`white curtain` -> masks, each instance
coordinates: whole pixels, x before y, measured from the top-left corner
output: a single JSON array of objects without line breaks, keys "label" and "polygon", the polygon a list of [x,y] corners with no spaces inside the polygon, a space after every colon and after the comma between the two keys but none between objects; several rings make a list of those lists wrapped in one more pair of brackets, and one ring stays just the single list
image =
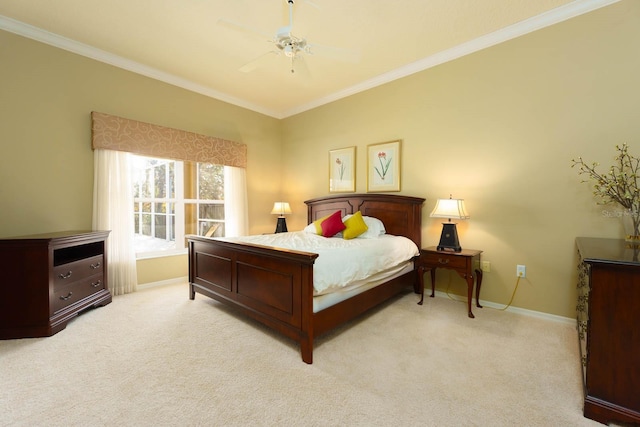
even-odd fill
[{"label": "white curtain", "polygon": [[225,201],[224,205],[225,221],[225,237],[231,237],[244,236],[248,234],[249,227],[248,224],[248,206],[246,188],[246,172],[244,168],[236,167],[224,166],[224,193]]},{"label": "white curtain", "polygon": [[133,194],[132,190],[129,164],[130,154],[125,152],[98,149],[94,151],[94,183],[93,206],[93,219],[92,226],[94,230],[111,230],[108,240],[108,286],[113,296],[136,291],[137,282],[136,260],[134,242]]}]

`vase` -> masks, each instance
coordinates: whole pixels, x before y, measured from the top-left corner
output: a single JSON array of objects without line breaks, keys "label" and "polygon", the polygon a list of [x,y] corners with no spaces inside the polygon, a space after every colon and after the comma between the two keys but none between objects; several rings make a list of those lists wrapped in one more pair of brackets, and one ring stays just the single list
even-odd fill
[{"label": "vase", "polygon": [[632,243],[635,245],[640,245],[640,218],[631,210],[626,210],[621,217],[624,230],[625,240],[627,242]]}]

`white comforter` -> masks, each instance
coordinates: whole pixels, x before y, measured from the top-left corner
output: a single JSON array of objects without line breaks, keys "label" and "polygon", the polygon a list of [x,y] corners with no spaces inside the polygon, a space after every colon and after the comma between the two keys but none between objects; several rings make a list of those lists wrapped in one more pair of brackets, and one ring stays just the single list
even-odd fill
[{"label": "white comforter", "polygon": [[347,240],[338,237],[332,238],[326,238],[315,234],[299,231],[267,235],[246,236],[237,238],[243,242],[315,253],[319,254],[314,264],[314,281],[315,295],[322,295],[336,290],[354,281],[364,279],[372,275],[388,269],[419,255],[419,250],[413,241],[405,237],[388,235],[384,235],[374,239],[363,239],[359,238]]}]

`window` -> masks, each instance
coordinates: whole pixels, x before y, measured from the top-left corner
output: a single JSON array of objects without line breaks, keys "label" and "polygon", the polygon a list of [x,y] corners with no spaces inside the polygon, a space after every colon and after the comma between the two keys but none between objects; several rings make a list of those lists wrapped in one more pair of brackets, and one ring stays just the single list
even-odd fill
[{"label": "window", "polygon": [[192,234],[211,236],[224,236],[224,166],[204,163],[186,162],[133,155],[132,174],[134,201],[134,214],[136,254],[152,255],[159,252],[166,255],[167,251],[182,251],[185,247],[185,235]]}]

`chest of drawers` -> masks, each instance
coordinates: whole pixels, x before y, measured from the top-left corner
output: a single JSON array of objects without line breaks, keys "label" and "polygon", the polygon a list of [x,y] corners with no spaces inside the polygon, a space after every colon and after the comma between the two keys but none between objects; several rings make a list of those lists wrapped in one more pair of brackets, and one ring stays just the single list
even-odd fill
[{"label": "chest of drawers", "polygon": [[27,236],[0,240],[0,301],[0,339],[5,339],[50,336],[65,328],[68,321],[87,308],[107,305],[112,299],[107,283],[107,243],[108,231],[68,231],[64,232]]},{"label": "chest of drawers", "polygon": [[584,386],[584,416],[602,423],[619,422],[632,425],[640,425],[640,331],[638,327],[640,320],[640,248],[631,246],[622,240],[595,238],[577,238],[576,242],[579,256],[577,318]]}]

